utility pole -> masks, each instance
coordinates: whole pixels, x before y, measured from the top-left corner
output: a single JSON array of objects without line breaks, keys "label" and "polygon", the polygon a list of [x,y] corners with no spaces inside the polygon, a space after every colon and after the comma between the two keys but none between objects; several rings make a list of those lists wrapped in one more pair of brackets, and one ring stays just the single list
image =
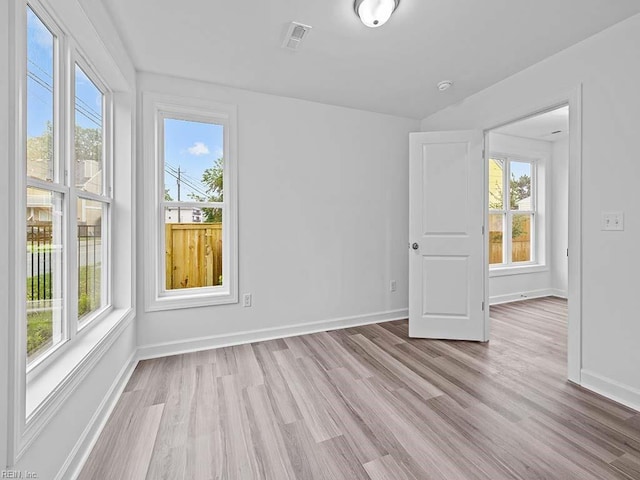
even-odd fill
[{"label": "utility pole", "polygon": [[[177,170],[177,201],[181,200],[180,196],[181,182],[181,170],[180,165]],[[178,223],[181,223],[181,210],[178,206]]]}]

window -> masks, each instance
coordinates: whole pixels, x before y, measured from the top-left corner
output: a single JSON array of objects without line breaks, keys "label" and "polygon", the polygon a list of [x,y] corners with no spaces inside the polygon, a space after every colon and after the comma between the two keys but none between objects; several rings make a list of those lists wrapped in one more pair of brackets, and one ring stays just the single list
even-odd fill
[{"label": "window", "polygon": [[[54,23],[27,5],[26,80],[26,133],[25,137],[26,209],[24,220],[26,227],[26,346],[28,368],[33,369],[59,347],[70,341],[86,326],[109,308],[108,248],[111,195],[109,168],[108,92],[75,49],[61,50],[62,33]],[[64,58],[72,58],[70,68]]]},{"label": "window", "polygon": [[144,268],[147,276],[146,306],[148,310],[157,310],[237,302],[237,233],[235,137],[235,107],[187,99],[170,99],[144,94],[145,147],[145,169],[156,172],[156,188],[144,196],[149,211],[156,211],[157,215],[149,219],[145,231],[150,247],[147,259],[152,268]]},{"label": "window", "polygon": [[489,266],[511,266],[537,264],[535,245],[536,223],[536,201],[535,180],[536,164],[533,160],[516,159],[505,157],[492,156],[489,161]]},{"label": "window", "polygon": [[164,190],[161,201],[164,214],[164,251],[165,291],[223,286],[224,282],[222,261],[224,254],[223,229],[225,204],[223,195],[224,177],[224,126],[220,124],[163,117],[163,128]]}]

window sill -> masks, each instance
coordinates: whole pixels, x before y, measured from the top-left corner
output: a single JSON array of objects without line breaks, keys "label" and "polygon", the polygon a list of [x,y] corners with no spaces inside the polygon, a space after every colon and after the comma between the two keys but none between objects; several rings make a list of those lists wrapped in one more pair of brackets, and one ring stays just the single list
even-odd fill
[{"label": "window sill", "polygon": [[546,265],[534,264],[529,265],[524,265],[503,267],[489,268],[489,278],[495,277],[528,274],[544,272],[549,271],[549,267]]},{"label": "window sill", "polygon": [[213,293],[210,292],[199,294],[194,293],[182,295],[176,295],[158,296],[146,305],[146,312],[170,310],[230,304],[238,303],[238,297],[237,293],[227,292]]},{"label": "window sill", "polygon": [[52,362],[27,379],[26,410],[27,423],[22,442],[22,452],[34,440],[64,402],[107,351],[134,318],[134,309],[115,309],[83,335],[75,340],[73,345],[63,352]]}]

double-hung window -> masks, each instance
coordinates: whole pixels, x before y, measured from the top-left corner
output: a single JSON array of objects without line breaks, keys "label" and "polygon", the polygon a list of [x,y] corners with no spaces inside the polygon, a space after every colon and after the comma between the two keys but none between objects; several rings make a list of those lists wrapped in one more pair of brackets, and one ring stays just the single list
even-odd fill
[{"label": "double-hung window", "polygon": [[145,268],[146,304],[148,311],[211,305],[237,302],[237,239],[235,106],[211,104],[198,99],[176,98],[145,93],[143,97],[145,137],[145,172],[155,172],[155,182],[150,182],[145,193],[146,210],[157,212],[148,216],[145,230],[149,268]]},{"label": "double-hung window", "polygon": [[537,264],[535,239],[536,238],[536,161],[493,155],[489,160],[489,264],[493,267],[504,267]]},{"label": "double-hung window", "polygon": [[108,90],[81,55],[51,18],[34,4],[26,7],[26,67],[23,139],[25,186],[23,193],[26,207],[22,221],[26,228],[26,284],[25,307],[27,369],[33,370],[110,308],[109,263],[110,208],[111,204],[110,97]]}]

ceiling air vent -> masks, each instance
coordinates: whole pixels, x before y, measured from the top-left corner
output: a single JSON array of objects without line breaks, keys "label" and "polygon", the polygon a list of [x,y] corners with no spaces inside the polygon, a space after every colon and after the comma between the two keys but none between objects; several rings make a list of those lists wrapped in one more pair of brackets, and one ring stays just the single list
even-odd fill
[{"label": "ceiling air vent", "polygon": [[288,28],[287,33],[284,40],[282,44],[282,48],[283,48],[295,51],[298,50],[303,41],[308,35],[309,31],[312,27],[307,25],[302,24],[295,22],[291,22]]}]

